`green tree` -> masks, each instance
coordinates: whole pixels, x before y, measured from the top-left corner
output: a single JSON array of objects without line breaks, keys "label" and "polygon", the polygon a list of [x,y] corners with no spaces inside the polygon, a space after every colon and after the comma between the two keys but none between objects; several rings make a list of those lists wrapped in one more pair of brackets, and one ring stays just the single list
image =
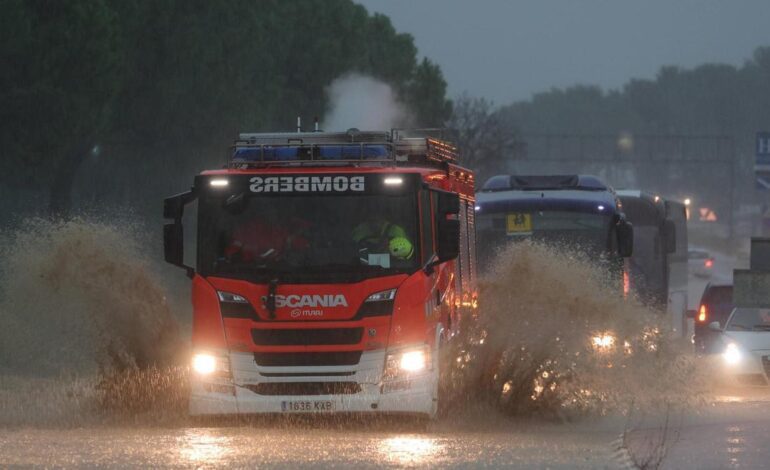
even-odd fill
[{"label": "green tree", "polygon": [[[141,211],[156,213],[159,196],[187,185],[195,172],[222,164],[225,147],[238,131],[292,130],[297,114],[307,119],[330,111],[326,88],[337,78],[355,71],[388,82],[417,117],[416,125],[440,125],[450,116],[451,104],[445,97],[446,84],[437,65],[425,59],[419,64],[412,36],[396,32],[387,16],[370,13],[350,0],[234,0],[224,3],[205,0],[71,0],[0,0],[3,4],[0,52],[0,113],[3,160],[21,168],[29,181],[49,192],[51,211],[65,214],[71,205],[74,183],[76,202],[115,203],[142,206]],[[101,156],[83,161],[97,142],[102,149]]]},{"label": "green tree", "polygon": [[422,127],[441,127],[452,115],[452,103],[446,97],[446,89],[447,85],[439,66],[425,58],[414,71],[411,80],[406,84],[404,92],[409,107],[415,113],[416,125]]},{"label": "green tree", "polygon": [[0,98],[1,120],[0,143],[4,163],[13,167],[16,171],[4,173],[8,185],[22,183],[47,189],[50,212],[65,216],[70,209],[72,185],[78,168],[108,126],[112,101],[119,87],[120,54],[114,16],[102,0],[75,0],[64,2],[53,0],[37,0],[17,1],[3,1],[3,36],[0,42]]}]

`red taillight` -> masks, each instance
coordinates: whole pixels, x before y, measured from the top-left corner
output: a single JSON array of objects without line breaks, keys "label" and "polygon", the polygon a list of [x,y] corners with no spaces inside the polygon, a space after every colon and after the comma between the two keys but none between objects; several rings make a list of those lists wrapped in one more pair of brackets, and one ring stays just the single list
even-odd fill
[{"label": "red taillight", "polygon": [[699,310],[698,319],[699,322],[705,322],[707,315],[707,310],[705,305],[701,305]]},{"label": "red taillight", "polygon": [[712,268],[714,263],[713,259],[706,259],[704,262],[704,266],[707,268]]},{"label": "red taillight", "polygon": [[630,283],[630,277],[628,272],[624,270],[623,275],[623,292],[624,298],[628,297],[631,288]]}]

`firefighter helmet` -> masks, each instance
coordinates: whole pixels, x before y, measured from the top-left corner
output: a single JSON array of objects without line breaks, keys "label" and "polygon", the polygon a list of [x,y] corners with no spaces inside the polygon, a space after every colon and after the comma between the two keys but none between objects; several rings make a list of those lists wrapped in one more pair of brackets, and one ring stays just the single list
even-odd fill
[{"label": "firefighter helmet", "polygon": [[389,245],[389,250],[391,255],[397,258],[402,259],[411,259],[414,253],[414,248],[411,242],[407,238],[403,237],[395,237],[390,240]]}]

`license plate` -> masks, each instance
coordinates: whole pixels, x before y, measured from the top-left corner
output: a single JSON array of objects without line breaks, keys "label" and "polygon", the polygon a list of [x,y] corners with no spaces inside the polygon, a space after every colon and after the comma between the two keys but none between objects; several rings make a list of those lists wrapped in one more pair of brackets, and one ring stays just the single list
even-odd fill
[{"label": "license plate", "polygon": [[527,213],[508,213],[506,221],[506,230],[507,234],[519,234],[531,232],[532,230],[531,214]]},{"label": "license plate", "polygon": [[307,412],[333,412],[335,408],[335,402],[328,400],[309,400],[307,401],[282,401],[281,406],[282,412],[300,412],[298,413]]}]

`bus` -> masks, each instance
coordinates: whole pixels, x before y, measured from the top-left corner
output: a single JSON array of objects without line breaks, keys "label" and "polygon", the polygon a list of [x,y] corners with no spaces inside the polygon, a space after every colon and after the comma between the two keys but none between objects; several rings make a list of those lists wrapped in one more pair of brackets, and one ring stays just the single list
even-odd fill
[{"label": "bus", "polygon": [[509,243],[524,240],[532,240],[581,251],[606,266],[622,283],[625,273],[624,259],[632,254],[634,244],[632,227],[622,210],[614,190],[597,177],[589,175],[499,175],[489,178],[477,193],[476,208],[480,266],[487,269],[501,248]]},{"label": "bus", "polygon": [[634,253],[629,259],[629,275],[631,291],[647,306],[659,312],[670,316],[672,331],[683,337],[687,335],[688,252],[686,208],[683,203],[639,190],[618,190],[617,193],[627,218],[634,226]]}]

